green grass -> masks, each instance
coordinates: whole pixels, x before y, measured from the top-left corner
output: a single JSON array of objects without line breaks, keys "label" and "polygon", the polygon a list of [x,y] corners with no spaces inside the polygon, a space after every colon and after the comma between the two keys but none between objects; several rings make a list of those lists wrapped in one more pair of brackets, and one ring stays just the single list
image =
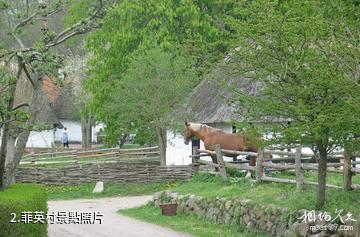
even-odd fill
[{"label": "green grass", "polygon": [[48,185],[44,186],[48,194],[49,200],[62,200],[77,199],[92,198],[111,197],[116,196],[145,195],[149,195],[157,191],[166,189],[170,189],[180,185],[180,182],[161,182],[163,183],[141,184],[127,184],[123,183],[109,184],[104,184],[104,191],[101,193],[92,193],[96,183],[90,183],[79,185],[73,185],[75,186],[67,185]]},{"label": "green grass", "polygon": [[149,204],[140,207],[128,209],[123,209],[118,212],[120,214],[152,223],[162,226],[170,228],[174,230],[191,234],[195,236],[204,237],[220,237],[218,236],[227,237],[256,237],[269,236],[264,234],[259,233],[249,232],[243,226],[237,225],[233,225],[215,224],[203,218],[199,218],[193,215],[179,214],[175,216],[165,216],[161,215],[160,209],[150,202]]},{"label": "green grass", "polygon": [[[343,178],[341,173],[329,173],[331,172],[327,173],[327,183],[330,184],[336,185],[342,187],[343,183]],[[282,178],[295,179],[295,174],[290,172],[284,171],[280,172],[275,172],[267,173],[268,176],[277,177]],[[306,181],[310,181],[317,182],[317,172],[311,171],[308,171],[304,172],[304,180]],[[360,175],[358,174],[359,175],[354,175],[352,178],[352,182],[355,184],[359,184],[360,186]]]},{"label": "green grass", "polygon": [[[303,209],[314,210],[316,202],[316,187],[307,185],[303,191],[296,191],[296,186],[291,184],[270,183],[270,182],[255,183],[251,180],[240,178],[230,178],[229,181],[224,181],[219,177],[208,174],[197,174],[191,181],[172,189],[172,190],[181,194],[193,194],[206,197],[218,197],[235,198],[250,199],[255,203],[262,204],[266,203],[288,208],[288,210],[298,210]],[[360,219],[360,190],[356,190],[348,192],[343,192],[342,190],[332,189],[328,188],[326,194],[326,203],[324,209],[333,213],[337,209],[343,209],[345,213],[348,211],[352,213]],[[336,180],[340,177],[336,176],[328,178]],[[314,174],[309,174],[310,178]]]},{"label": "green grass", "polygon": [[[40,185],[28,184],[14,184],[9,187],[4,191],[0,193],[0,237],[15,237],[19,236],[26,237],[47,237],[47,223],[43,224],[39,223],[34,224],[33,222],[27,223],[20,222],[18,223],[10,223],[11,219],[15,221],[21,220],[21,212],[30,211],[32,214],[36,211],[47,213],[47,196],[45,191]],[[16,213],[16,218],[13,219],[12,213]]]},{"label": "green grass", "polygon": [[143,146],[139,144],[124,144],[122,148],[123,149],[132,149],[145,147],[147,146]]}]

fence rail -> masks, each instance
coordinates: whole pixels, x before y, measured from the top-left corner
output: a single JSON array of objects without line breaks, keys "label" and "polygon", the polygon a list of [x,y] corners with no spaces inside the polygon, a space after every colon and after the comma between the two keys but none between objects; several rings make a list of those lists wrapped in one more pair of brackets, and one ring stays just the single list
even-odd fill
[{"label": "fence rail", "polygon": [[125,163],[105,164],[79,164],[66,167],[19,167],[16,176],[17,181],[22,182],[48,184],[66,184],[75,185],[90,182],[102,181],[106,183],[124,182],[131,183],[149,183],[190,179],[195,171],[194,166],[173,166],[163,167],[159,165],[139,163],[135,164],[123,162]]},{"label": "fence rail", "polygon": [[144,148],[126,149],[112,148],[100,149],[84,151],[71,150],[63,152],[45,153],[27,155],[22,158],[20,164],[22,165],[26,165],[30,164],[35,165],[42,164],[40,165],[49,164],[58,164],[85,163],[89,162],[93,163],[100,162],[114,162],[123,160],[144,159],[149,159],[156,160],[159,156],[159,152],[158,147],[146,147]]},{"label": "fence rail", "polygon": [[[309,170],[318,171],[318,164],[314,163],[306,163],[310,161],[315,162],[314,154],[305,153],[301,152],[301,147],[297,147],[295,152],[287,151],[279,151],[268,149],[260,149],[257,153],[253,152],[233,151],[231,150],[221,149],[219,145],[215,145],[215,151],[203,149],[198,149],[195,154],[190,156],[194,162],[203,165],[208,165],[214,167],[219,170],[219,174],[225,178],[227,177],[225,167],[231,167],[243,170],[252,171],[256,171],[256,181],[263,181],[296,184],[300,190],[304,184],[311,185],[318,185],[314,182],[304,181],[303,172],[305,170]],[[353,188],[359,188],[360,186],[355,184],[351,185],[351,176],[360,172],[360,168],[352,167],[355,165],[360,163],[359,161],[351,161],[350,156],[345,152],[334,152],[328,155],[327,172],[344,173],[344,189]],[[294,171],[296,179],[295,180],[289,179],[270,177],[264,175],[264,168],[270,168],[276,170],[287,170]],[[249,163],[249,161],[240,161],[228,162],[223,160],[222,156],[235,157],[240,155],[249,156],[256,156],[257,158],[256,166],[244,166],[243,163]],[[201,157],[212,156],[216,155],[219,164],[215,164],[210,161],[201,160]],[[328,184],[327,187],[341,189],[342,187]],[[272,158],[272,155],[279,155],[281,158]],[[350,183],[347,188],[345,183]],[[291,164],[285,164],[285,162],[291,162]]]}]

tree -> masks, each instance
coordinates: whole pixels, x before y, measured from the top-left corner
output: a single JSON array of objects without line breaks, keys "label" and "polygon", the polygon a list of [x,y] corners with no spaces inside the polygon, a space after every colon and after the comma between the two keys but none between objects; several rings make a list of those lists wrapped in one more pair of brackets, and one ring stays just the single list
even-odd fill
[{"label": "tree", "polygon": [[93,95],[92,106],[98,119],[106,124],[108,138],[112,141],[118,141],[120,136],[138,129],[134,126],[146,128],[151,120],[143,117],[132,123],[120,123],[117,116],[113,116],[103,109],[105,104],[109,104],[108,96],[114,88],[114,84],[125,76],[131,59],[157,45],[164,50],[173,51],[180,49],[189,60],[189,64],[196,68],[199,75],[205,72],[213,62],[217,61],[219,57],[227,51],[229,43],[233,38],[230,33],[232,30],[223,20],[236,4],[232,1],[213,1],[204,0],[200,1],[186,0],[179,1],[165,0],[134,1],[126,0],[117,3],[105,19],[101,29],[90,35],[87,40],[87,46],[95,56],[90,61],[90,76],[86,82],[86,87]]},{"label": "tree", "polygon": [[241,20],[233,21],[241,31],[239,35],[240,40],[239,45],[233,52],[228,66],[258,85],[257,96],[250,95],[246,92],[236,89],[238,97],[236,101],[238,107],[245,117],[246,122],[261,122],[253,124],[255,130],[273,134],[272,142],[276,143],[281,142],[288,144],[303,144],[313,147],[319,154],[318,161],[319,165],[317,197],[317,207],[323,207],[325,200],[327,154],[337,147],[352,139],[359,131],[360,94],[358,66],[359,60],[359,5],[349,1],[335,1],[243,1],[243,9],[239,14]]},{"label": "tree", "polygon": [[68,82],[71,86],[71,90],[69,92],[67,102],[72,104],[76,109],[81,119],[82,143],[82,148],[90,148],[92,140],[92,128],[95,124],[96,120],[94,115],[89,104],[91,100],[91,93],[84,91],[84,82],[87,76],[87,69],[86,62],[87,56],[74,55],[70,58],[68,58],[64,68],[64,72],[66,76]]},{"label": "tree", "polygon": [[[107,8],[114,3],[111,1],[105,1],[101,0],[93,1],[88,15],[66,28],[61,29],[57,32],[53,31],[49,26],[49,19],[59,12],[65,9],[65,4],[61,1],[46,1],[42,0],[32,1],[6,1],[2,0],[0,3],[1,13],[1,22],[4,18],[7,20],[6,29],[10,38],[3,41],[5,43],[0,46],[0,60],[4,61],[8,71],[14,79],[7,93],[8,97],[6,106],[4,111],[1,111],[5,116],[3,127],[0,155],[0,190],[3,190],[14,181],[15,172],[25,147],[31,128],[42,120],[38,112],[45,109],[41,106],[50,106],[44,103],[44,94],[42,90],[42,80],[43,76],[57,76],[58,70],[62,65],[62,59],[53,49],[57,46],[78,35],[84,34],[94,29],[99,27],[99,20],[104,17]],[[32,97],[26,105],[29,117],[24,125],[21,129],[13,130],[15,124],[10,121],[12,121],[11,114],[19,106],[14,104],[16,87],[23,76],[31,84],[32,92]],[[30,28],[32,33],[34,33],[29,41],[27,33]],[[71,5],[72,1],[66,1]]]},{"label": "tree", "polygon": [[166,165],[166,128],[170,127],[172,120],[170,114],[179,103],[186,96],[197,81],[197,77],[194,72],[189,66],[188,60],[185,57],[173,52],[166,52],[157,47],[137,55],[131,60],[123,78],[114,83],[114,87],[109,97],[109,102],[103,105],[105,111],[110,115],[116,116],[119,123],[131,124],[137,121],[147,121],[144,125],[156,131],[159,143],[161,165]]}]

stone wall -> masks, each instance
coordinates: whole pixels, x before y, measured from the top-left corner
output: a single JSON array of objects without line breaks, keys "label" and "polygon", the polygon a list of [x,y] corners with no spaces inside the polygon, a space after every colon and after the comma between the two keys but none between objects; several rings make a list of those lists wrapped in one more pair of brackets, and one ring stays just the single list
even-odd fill
[{"label": "stone wall", "polygon": [[141,164],[118,162],[120,163],[83,164],[60,167],[20,167],[17,172],[16,181],[19,182],[49,184],[70,184],[74,185],[84,183],[102,181],[106,183],[124,182],[133,183],[148,183],[179,180],[187,180],[191,178],[195,171],[194,166],[173,166],[161,167],[160,165],[148,164]]},{"label": "stone wall", "polygon": [[[266,232],[274,236],[283,236],[294,237],[298,236],[321,237],[329,236],[334,237],[339,237],[343,236],[350,237],[356,237],[360,236],[358,223],[354,222],[349,222],[345,225],[351,225],[357,230],[349,231],[344,231],[340,230],[334,231],[327,231],[315,230],[310,226],[321,225],[325,225],[327,222],[303,223],[301,218],[306,210],[302,210],[295,212],[290,212],[285,208],[278,207],[271,205],[261,205],[252,203],[251,200],[241,199],[207,198],[191,195],[178,195],[165,190],[165,194],[172,197],[172,203],[178,203],[178,207],[177,211],[181,213],[192,214],[200,217],[204,217],[216,223],[235,225],[240,224],[251,230]],[[154,194],[153,200],[157,205],[160,201],[159,198],[162,192]]]}]

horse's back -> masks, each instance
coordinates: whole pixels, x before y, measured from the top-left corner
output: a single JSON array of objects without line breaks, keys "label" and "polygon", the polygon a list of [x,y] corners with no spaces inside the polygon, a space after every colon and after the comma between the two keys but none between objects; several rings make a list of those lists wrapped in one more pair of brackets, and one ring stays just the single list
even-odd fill
[{"label": "horse's back", "polygon": [[221,149],[236,150],[241,150],[239,151],[245,150],[246,146],[245,145],[245,138],[239,134],[231,134],[225,133],[221,131],[216,131],[218,132],[209,133],[207,137],[205,138],[204,143],[205,148],[210,150],[214,150],[216,144],[220,144]]}]

